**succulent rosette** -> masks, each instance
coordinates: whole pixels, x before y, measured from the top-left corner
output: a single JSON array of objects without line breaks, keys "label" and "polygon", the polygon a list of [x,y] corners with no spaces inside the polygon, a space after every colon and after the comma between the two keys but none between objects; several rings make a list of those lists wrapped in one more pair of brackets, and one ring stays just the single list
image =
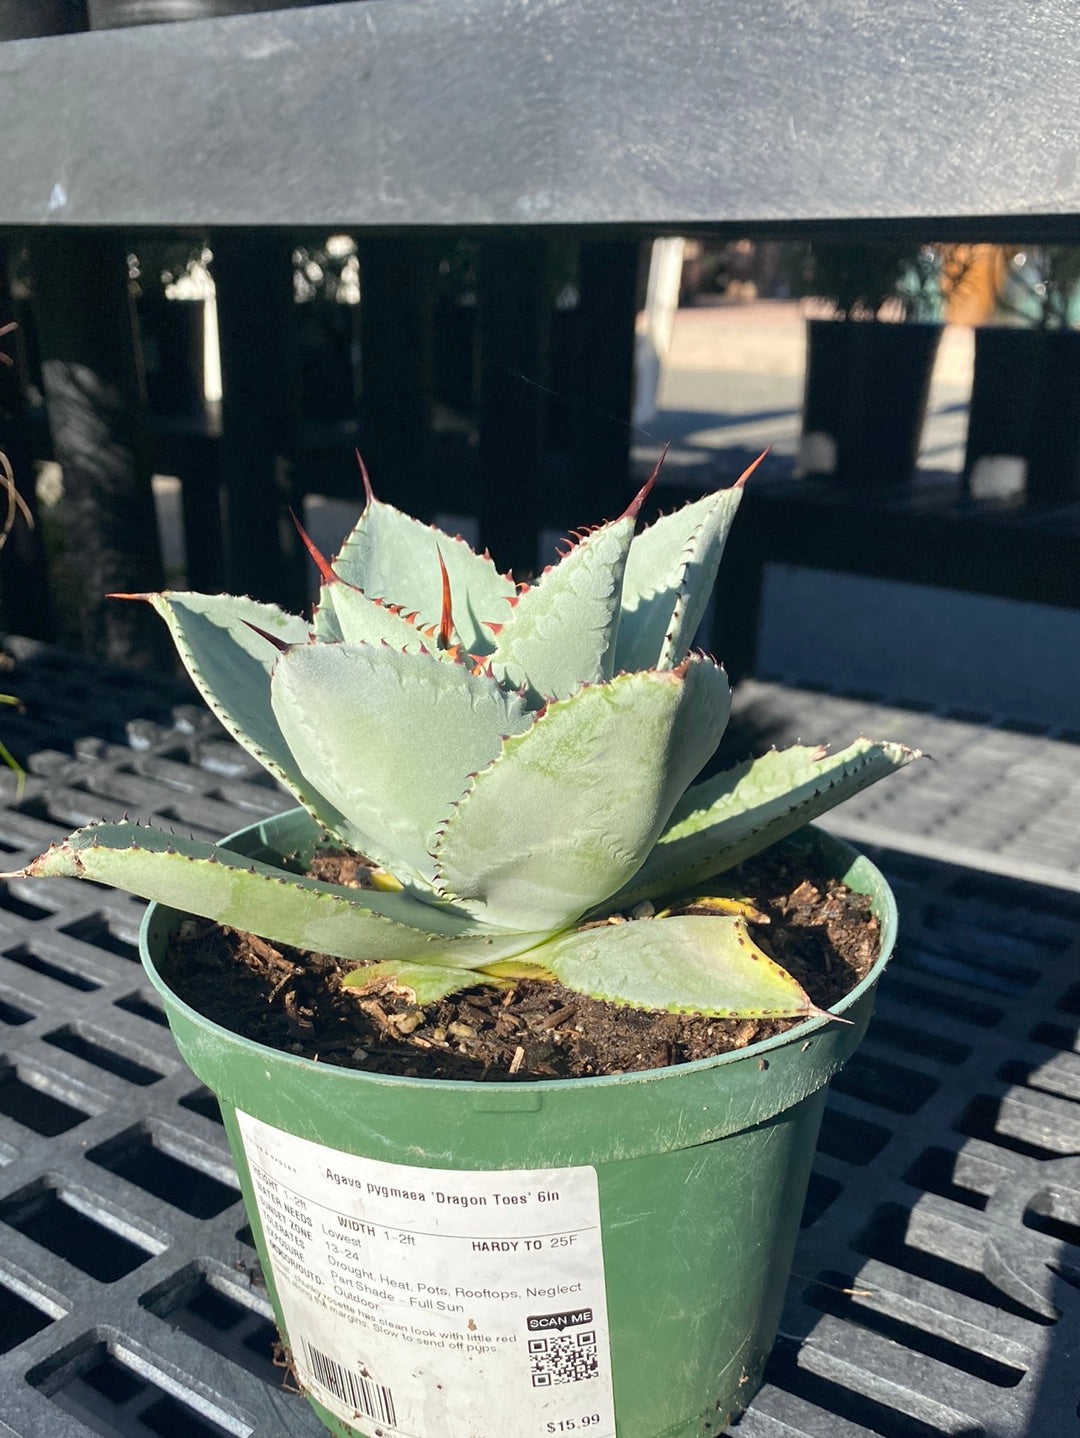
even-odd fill
[{"label": "succulent rosette", "polygon": [[690,647],[705,613],[744,480],[686,505],[636,533],[647,484],[622,516],[580,535],[532,585],[518,584],[483,554],[375,498],[365,476],[367,506],[332,564],[310,546],[323,580],[311,620],[247,598],[171,591],[144,596],[164,618],[191,677],[228,732],[294,796],[314,819],[312,844],[361,853],[371,867],[371,887],[336,885],[306,875],[311,851],[271,863],[253,861],[224,847],[125,822],[82,828],[32,863],[20,876],[80,875],[279,942],[353,961],[356,986],[389,985],[422,1005],[478,983],[509,983],[524,975],[556,978],[573,990],[628,1006],[729,1016],[797,1016],[816,1012],[800,985],[753,943],[743,905],[708,896],[713,912],[680,912],[672,899],[702,893],[720,875],[917,755],[897,744],[860,739],[839,753],[795,745],[698,781],[729,720],[730,691],[723,669]]}]

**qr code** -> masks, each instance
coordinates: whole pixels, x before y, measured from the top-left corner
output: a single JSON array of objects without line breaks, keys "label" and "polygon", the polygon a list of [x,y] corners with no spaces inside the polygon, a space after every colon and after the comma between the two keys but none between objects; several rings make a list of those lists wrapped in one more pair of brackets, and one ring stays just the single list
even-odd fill
[{"label": "qr code", "polygon": [[528,1339],[528,1351],[530,1356],[532,1385],[538,1388],[599,1377],[598,1351],[595,1331],[576,1332]]}]

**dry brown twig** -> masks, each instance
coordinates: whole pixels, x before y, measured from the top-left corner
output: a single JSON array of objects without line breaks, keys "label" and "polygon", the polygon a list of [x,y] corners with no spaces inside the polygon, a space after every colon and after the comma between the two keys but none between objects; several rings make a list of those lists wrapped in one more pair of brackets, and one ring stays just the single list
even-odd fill
[{"label": "dry brown twig", "polygon": [[[0,550],[5,544],[17,518],[21,515],[27,524],[32,527],[33,517],[26,500],[19,494],[11,464],[6,454],[0,451],[0,486],[6,493],[6,511],[0,533]],[[13,321],[0,327],[0,339],[17,328],[17,323]],[[0,349],[0,362],[10,367],[15,363],[11,357]]]},{"label": "dry brown twig", "polygon": [[0,487],[6,491],[6,511],[3,524],[0,528],[0,550],[5,544],[18,516],[21,515],[28,525],[33,526],[33,517],[25,499],[18,492],[12,467],[6,455],[0,450]]},{"label": "dry brown twig", "polygon": [[[17,517],[21,513],[29,525],[33,525],[33,516],[22,496],[18,493],[13,469],[7,456],[0,450],[0,487],[7,491],[7,511],[3,526],[0,530],[0,549],[4,545]],[[4,744],[0,741],[0,762],[14,772],[16,779],[16,798],[21,799],[25,781],[25,772]],[[0,703],[21,707],[16,696],[0,694]],[[17,328],[16,322],[10,322],[0,328],[0,338]],[[11,367],[15,361],[0,349],[0,361]]]}]

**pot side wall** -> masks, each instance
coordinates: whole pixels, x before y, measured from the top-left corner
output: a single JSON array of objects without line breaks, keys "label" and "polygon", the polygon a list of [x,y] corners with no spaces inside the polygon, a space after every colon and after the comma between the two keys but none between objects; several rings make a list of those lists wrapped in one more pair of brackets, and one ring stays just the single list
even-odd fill
[{"label": "pot side wall", "polygon": [[[172,995],[152,963],[179,915],[155,905],[149,910],[142,935],[144,962],[161,995],[183,1058],[219,1099],[258,1249],[280,1323],[281,1310],[236,1115],[237,1108],[272,1127],[347,1154],[423,1169],[492,1170],[592,1167],[597,1176],[618,1438],[707,1438],[748,1404],[758,1385],[778,1323],[829,1079],[856,1048],[870,1018],[874,987],[895,940],[895,913],[887,886],[875,869],[840,842],[810,830],[787,842],[814,846],[852,886],[871,894],[883,928],[883,955],[870,976],[841,1004],[850,1025],[817,1020],[744,1051],[673,1068],[602,1079],[482,1084],[411,1080],[319,1065],[255,1045],[207,1022]],[[315,1403],[324,1422],[340,1435],[375,1431],[342,1424]],[[255,831],[262,843],[273,824]]]}]

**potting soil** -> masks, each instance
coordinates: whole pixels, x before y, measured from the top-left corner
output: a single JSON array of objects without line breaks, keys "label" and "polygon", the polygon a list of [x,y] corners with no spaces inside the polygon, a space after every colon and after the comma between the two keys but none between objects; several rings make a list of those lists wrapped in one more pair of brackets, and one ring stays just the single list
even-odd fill
[{"label": "potting soil", "polygon": [[[187,920],[172,939],[165,976],[177,995],[214,1022],[255,1041],[322,1062],[374,1072],[444,1079],[498,1081],[598,1076],[653,1069],[736,1050],[789,1029],[802,1020],[727,1019],[636,1010],[584,997],[554,982],[523,980],[509,990],[479,985],[421,1010],[390,990],[364,993],[341,982],[355,966],[327,955],[305,952],[202,920]],[[724,876],[724,885],[752,901],[768,923],[750,923],[755,942],[797,979],[816,1005],[831,1007],[869,971],[879,952],[879,928],[866,899],[834,879],[794,869],[782,854],[765,854]],[[355,857],[327,853],[316,860],[314,873],[330,882],[363,882]]]}]

